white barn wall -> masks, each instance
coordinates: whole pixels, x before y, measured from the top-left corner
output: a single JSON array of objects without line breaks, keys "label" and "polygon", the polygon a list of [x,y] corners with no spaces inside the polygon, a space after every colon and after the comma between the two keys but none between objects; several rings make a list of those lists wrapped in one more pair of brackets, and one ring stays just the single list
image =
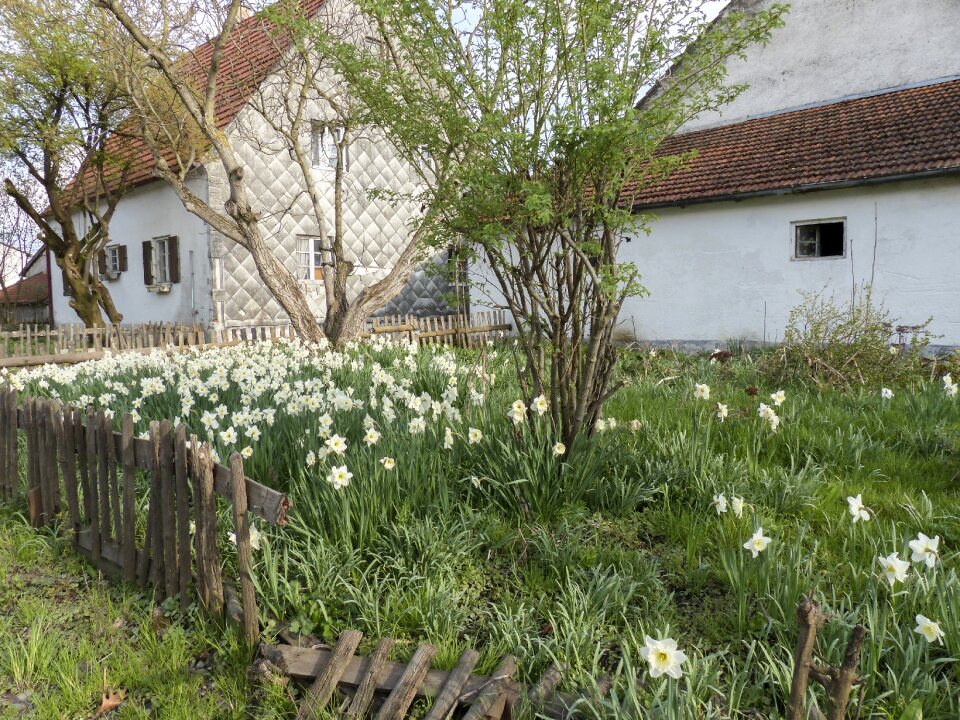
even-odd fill
[{"label": "white barn wall", "polygon": [[[719,112],[706,113],[682,126],[684,131],[744,120],[760,114],[960,74],[960,63],[957,58],[957,30],[960,26],[960,3],[956,0],[792,0],[783,27],[773,31],[769,45],[750,48],[745,59],[734,58],[727,62],[728,84],[748,84],[749,88]],[[750,10],[770,6],[774,0],[733,0],[734,7]]]},{"label": "white barn wall", "polygon": [[[182,324],[209,323],[212,315],[208,229],[205,223],[185,210],[179,198],[165,182],[157,181],[132,190],[120,200],[110,225],[110,243],[127,245],[128,269],[115,280],[104,281],[125,323],[172,322]],[[144,283],[142,242],[164,235],[173,235],[179,238],[181,282],[173,284],[169,293],[161,294],[148,291]],[[69,304],[70,297],[64,295],[62,273],[54,262],[52,269],[52,297],[55,323],[60,324],[80,322]],[[207,196],[206,179],[202,174],[188,181],[188,186],[200,197]]]},{"label": "white barn wall", "polygon": [[[639,233],[623,246],[620,259],[635,262],[651,295],[644,299],[631,299],[624,305],[618,336],[622,340],[721,342],[734,339],[775,341],[782,338],[789,310],[801,302],[800,292],[826,290],[848,298],[854,278],[857,284],[870,281],[873,258],[875,207],[877,241],[874,292],[897,319],[906,324],[920,323],[932,316],[931,330],[940,336],[936,344],[960,345],[960,181],[957,176],[838,190],[695,205],[659,210],[649,236]],[[846,217],[847,257],[840,259],[792,260],[791,221]]]}]

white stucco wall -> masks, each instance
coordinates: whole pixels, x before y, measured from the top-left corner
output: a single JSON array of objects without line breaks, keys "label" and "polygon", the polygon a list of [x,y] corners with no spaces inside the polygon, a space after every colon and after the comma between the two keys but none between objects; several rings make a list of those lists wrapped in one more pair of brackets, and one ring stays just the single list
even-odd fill
[{"label": "white stucco wall", "polygon": [[[619,339],[720,342],[736,339],[775,341],[782,338],[789,310],[801,302],[800,292],[826,289],[848,298],[853,284],[869,282],[873,271],[875,297],[882,300],[893,316],[906,324],[920,323],[932,316],[931,330],[940,336],[936,344],[960,346],[960,177],[899,182],[886,185],[698,205],[660,210],[649,235],[638,233],[622,247],[620,259],[635,262],[651,295],[645,299],[630,299],[622,310]],[[793,261],[791,222],[846,217],[847,252],[845,257]]]},{"label": "white stucco wall", "polygon": [[[727,64],[729,84],[749,83],[749,88],[719,113],[707,113],[685,124],[683,131],[743,120],[759,114],[960,74],[957,33],[960,23],[960,2],[956,0],[791,0],[784,27],[775,30],[768,46],[751,48],[745,59],[733,58]],[[768,7],[774,0],[735,0],[735,6],[750,8]]]},{"label": "white stucco wall", "polygon": [[[132,190],[120,200],[110,225],[110,244],[127,245],[128,269],[116,279],[105,281],[125,324],[146,322],[207,323],[211,320],[210,266],[207,225],[186,211],[176,194],[164,182],[156,181]],[[164,235],[173,235],[179,237],[180,267],[180,282],[173,284],[169,293],[161,294],[148,291],[144,283],[142,242]],[[54,264],[52,275],[52,289],[55,323],[78,323],[77,315],[69,305],[70,298],[64,295],[62,273]],[[190,189],[203,199],[207,194],[205,177],[199,175],[188,182]]]}]

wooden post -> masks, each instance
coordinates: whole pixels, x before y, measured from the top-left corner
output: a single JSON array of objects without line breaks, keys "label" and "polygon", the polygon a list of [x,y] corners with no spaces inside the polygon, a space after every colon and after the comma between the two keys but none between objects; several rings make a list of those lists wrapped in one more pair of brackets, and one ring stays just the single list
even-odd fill
[{"label": "wooden post", "polygon": [[179,585],[176,521],[176,482],[173,453],[172,423],[168,420],[163,420],[160,425],[159,450],[161,494],[161,510],[160,515],[162,524],[164,577],[165,597],[172,598],[178,593]]},{"label": "wooden post", "polygon": [[804,598],[798,605],[797,618],[800,629],[794,655],[794,668],[787,713],[788,720],[804,720],[804,712],[812,658],[818,631],[826,619],[820,608],[808,598]]},{"label": "wooden post", "polygon": [[176,496],[177,538],[179,578],[180,606],[182,611],[186,611],[190,602],[191,560],[189,493],[187,465],[186,427],[181,423],[176,429],[174,435],[174,455],[176,479]]},{"label": "wooden post", "polygon": [[241,590],[243,609],[243,628],[246,639],[252,646],[259,640],[259,626],[255,595],[255,590],[250,571],[252,563],[252,551],[250,543],[250,526],[247,510],[247,500],[243,462],[239,453],[233,453],[230,459],[231,489]]},{"label": "wooden post", "polygon": [[866,628],[858,624],[853,630],[847,645],[842,663],[839,668],[830,668],[830,684],[826,687],[830,704],[826,720],[844,720],[852,689],[859,679],[858,673],[861,652],[866,636]]},{"label": "wooden post", "polygon": [[151,477],[148,524],[144,553],[149,559],[149,579],[140,572],[142,568],[138,566],[138,574],[142,583],[148,579],[155,587],[159,587],[164,578],[163,569],[163,541],[161,511],[162,498],[161,493],[160,440],[160,427],[159,422],[153,420],[150,424],[150,464]]},{"label": "wooden post", "polygon": [[517,669],[516,659],[510,655],[506,655],[486,685],[477,694],[463,720],[483,720],[492,705],[510,684]]},{"label": "wooden post", "polygon": [[47,455],[48,481],[51,498],[50,502],[52,511],[51,519],[62,510],[60,487],[60,464],[57,459],[62,456],[61,449],[63,438],[63,406],[60,400],[54,400],[48,403],[47,412],[48,421],[46,451]]},{"label": "wooden post", "polygon": [[98,479],[96,418],[93,408],[88,406],[86,410],[85,442],[86,456],[86,463],[88,470],[89,488],[89,502],[88,506],[91,540],[91,560],[95,563],[100,560],[101,546],[100,500],[98,486]]},{"label": "wooden post", "polygon": [[336,688],[338,683],[354,654],[362,637],[362,633],[355,630],[345,630],[341,635],[326,664],[315,680],[301,704],[296,716],[296,720],[313,720],[318,717],[319,713],[326,705]]},{"label": "wooden post", "polygon": [[9,437],[6,426],[8,419],[8,409],[10,401],[10,392],[7,388],[0,390],[0,499],[8,501],[14,498],[12,476],[8,460],[10,453],[8,442]]},{"label": "wooden post", "polygon": [[135,484],[136,468],[134,434],[134,422],[131,414],[125,413],[121,420],[120,451],[123,473],[123,511],[122,540],[121,544],[124,579],[128,582],[134,582],[136,578],[136,561],[137,557],[136,540],[136,491]]},{"label": "wooden post", "polygon": [[198,486],[197,497],[197,526],[198,540],[202,545],[202,565],[202,569],[199,573],[203,579],[204,594],[208,612],[216,619],[222,618],[224,603],[224,594],[217,538],[216,497],[214,491],[213,463],[207,445],[199,449],[194,444],[194,452],[198,454],[198,473],[194,479]]}]

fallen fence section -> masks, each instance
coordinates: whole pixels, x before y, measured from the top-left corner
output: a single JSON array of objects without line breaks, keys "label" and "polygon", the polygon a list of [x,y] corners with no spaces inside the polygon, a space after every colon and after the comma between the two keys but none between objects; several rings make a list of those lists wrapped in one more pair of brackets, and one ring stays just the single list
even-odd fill
[{"label": "fallen fence section", "polygon": [[181,425],[175,428],[167,421],[150,423],[149,439],[135,438],[133,417],[122,415],[119,433],[103,410],[71,408],[53,400],[26,397],[20,410],[16,391],[0,389],[0,499],[13,500],[20,489],[18,428],[25,434],[27,502],[30,520],[35,527],[51,524],[63,513],[77,549],[104,572],[143,585],[152,585],[157,599],[178,597],[184,610],[196,596],[213,617],[222,617],[231,579],[223,577],[216,502],[217,495],[231,503],[238,583],[241,593],[239,618],[251,645],[260,637],[256,603],[250,571],[251,546],[249,512],[272,524],[284,525],[290,504],[285,495],[245,477],[241,455],[234,453],[227,468],[212,461],[209,449]]},{"label": "fallen fence section", "polygon": [[[460,708],[464,720],[507,720],[523,704],[540,717],[563,718],[577,701],[585,698],[556,693],[562,678],[563,668],[552,664],[537,684],[528,686],[514,681],[513,677],[517,670],[517,661],[511,654],[504,657],[491,676],[472,673],[480,654],[472,649],[464,649],[455,668],[449,672],[430,668],[436,650],[430,643],[419,646],[408,664],[390,662],[389,655],[396,642],[389,638],[381,639],[369,657],[354,655],[362,635],[356,630],[346,630],[332,649],[308,649],[285,645],[261,644],[259,657],[293,679],[310,683],[297,714],[297,720],[314,720],[322,710],[343,718],[363,718],[375,716],[378,720],[399,720],[404,719],[417,698],[433,698],[424,720],[445,720]],[[334,699],[339,707],[329,707]]]}]

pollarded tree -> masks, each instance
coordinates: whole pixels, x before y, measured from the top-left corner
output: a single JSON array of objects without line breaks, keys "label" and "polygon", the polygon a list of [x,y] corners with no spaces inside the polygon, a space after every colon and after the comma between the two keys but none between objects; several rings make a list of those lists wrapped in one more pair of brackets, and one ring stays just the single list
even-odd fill
[{"label": "pollarded tree", "polygon": [[[725,60],[766,39],[785,11],[780,5],[753,15],[733,12],[710,24],[700,1],[613,0],[355,0],[376,43],[347,43],[328,38],[325,52],[337,59],[337,69],[368,116],[409,159],[426,153],[431,159],[420,198],[437,211],[438,237],[459,235],[473,262],[484,267],[518,324],[520,382],[528,404],[541,393],[548,394],[554,426],[567,443],[593,426],[613,388],[610,380],[617,356],[611,336],[626,297],[644,292],[637,267],[618,261],[618,249],[627,232],[642,231],[648,219],[633,215],[631,194],[685,162],[686,157],[658,157],[658,147],[690,117],[730,101],[743,88],[725,85]],[[669,78],[649,100],[643,96],[670,69]]]},{"label": "pollarded tree", "polygon": [[110,60],[103,51],[103,25],[95,12],[71,0],[1,0],[0,13],[3,41],[0,47],[0,152],[15,170],[4,174],[4,191],[35,224],[42,243],[52,252],[71,296],[70,304],[86,326],[104,326],[104,313],[111,322],[120,322],[122,318],[100,276],[100,256],[109,240],[109,224],[125,184],[126,166],[105,152],[106,140],[122,115],[124,104],[108,69]]}]

